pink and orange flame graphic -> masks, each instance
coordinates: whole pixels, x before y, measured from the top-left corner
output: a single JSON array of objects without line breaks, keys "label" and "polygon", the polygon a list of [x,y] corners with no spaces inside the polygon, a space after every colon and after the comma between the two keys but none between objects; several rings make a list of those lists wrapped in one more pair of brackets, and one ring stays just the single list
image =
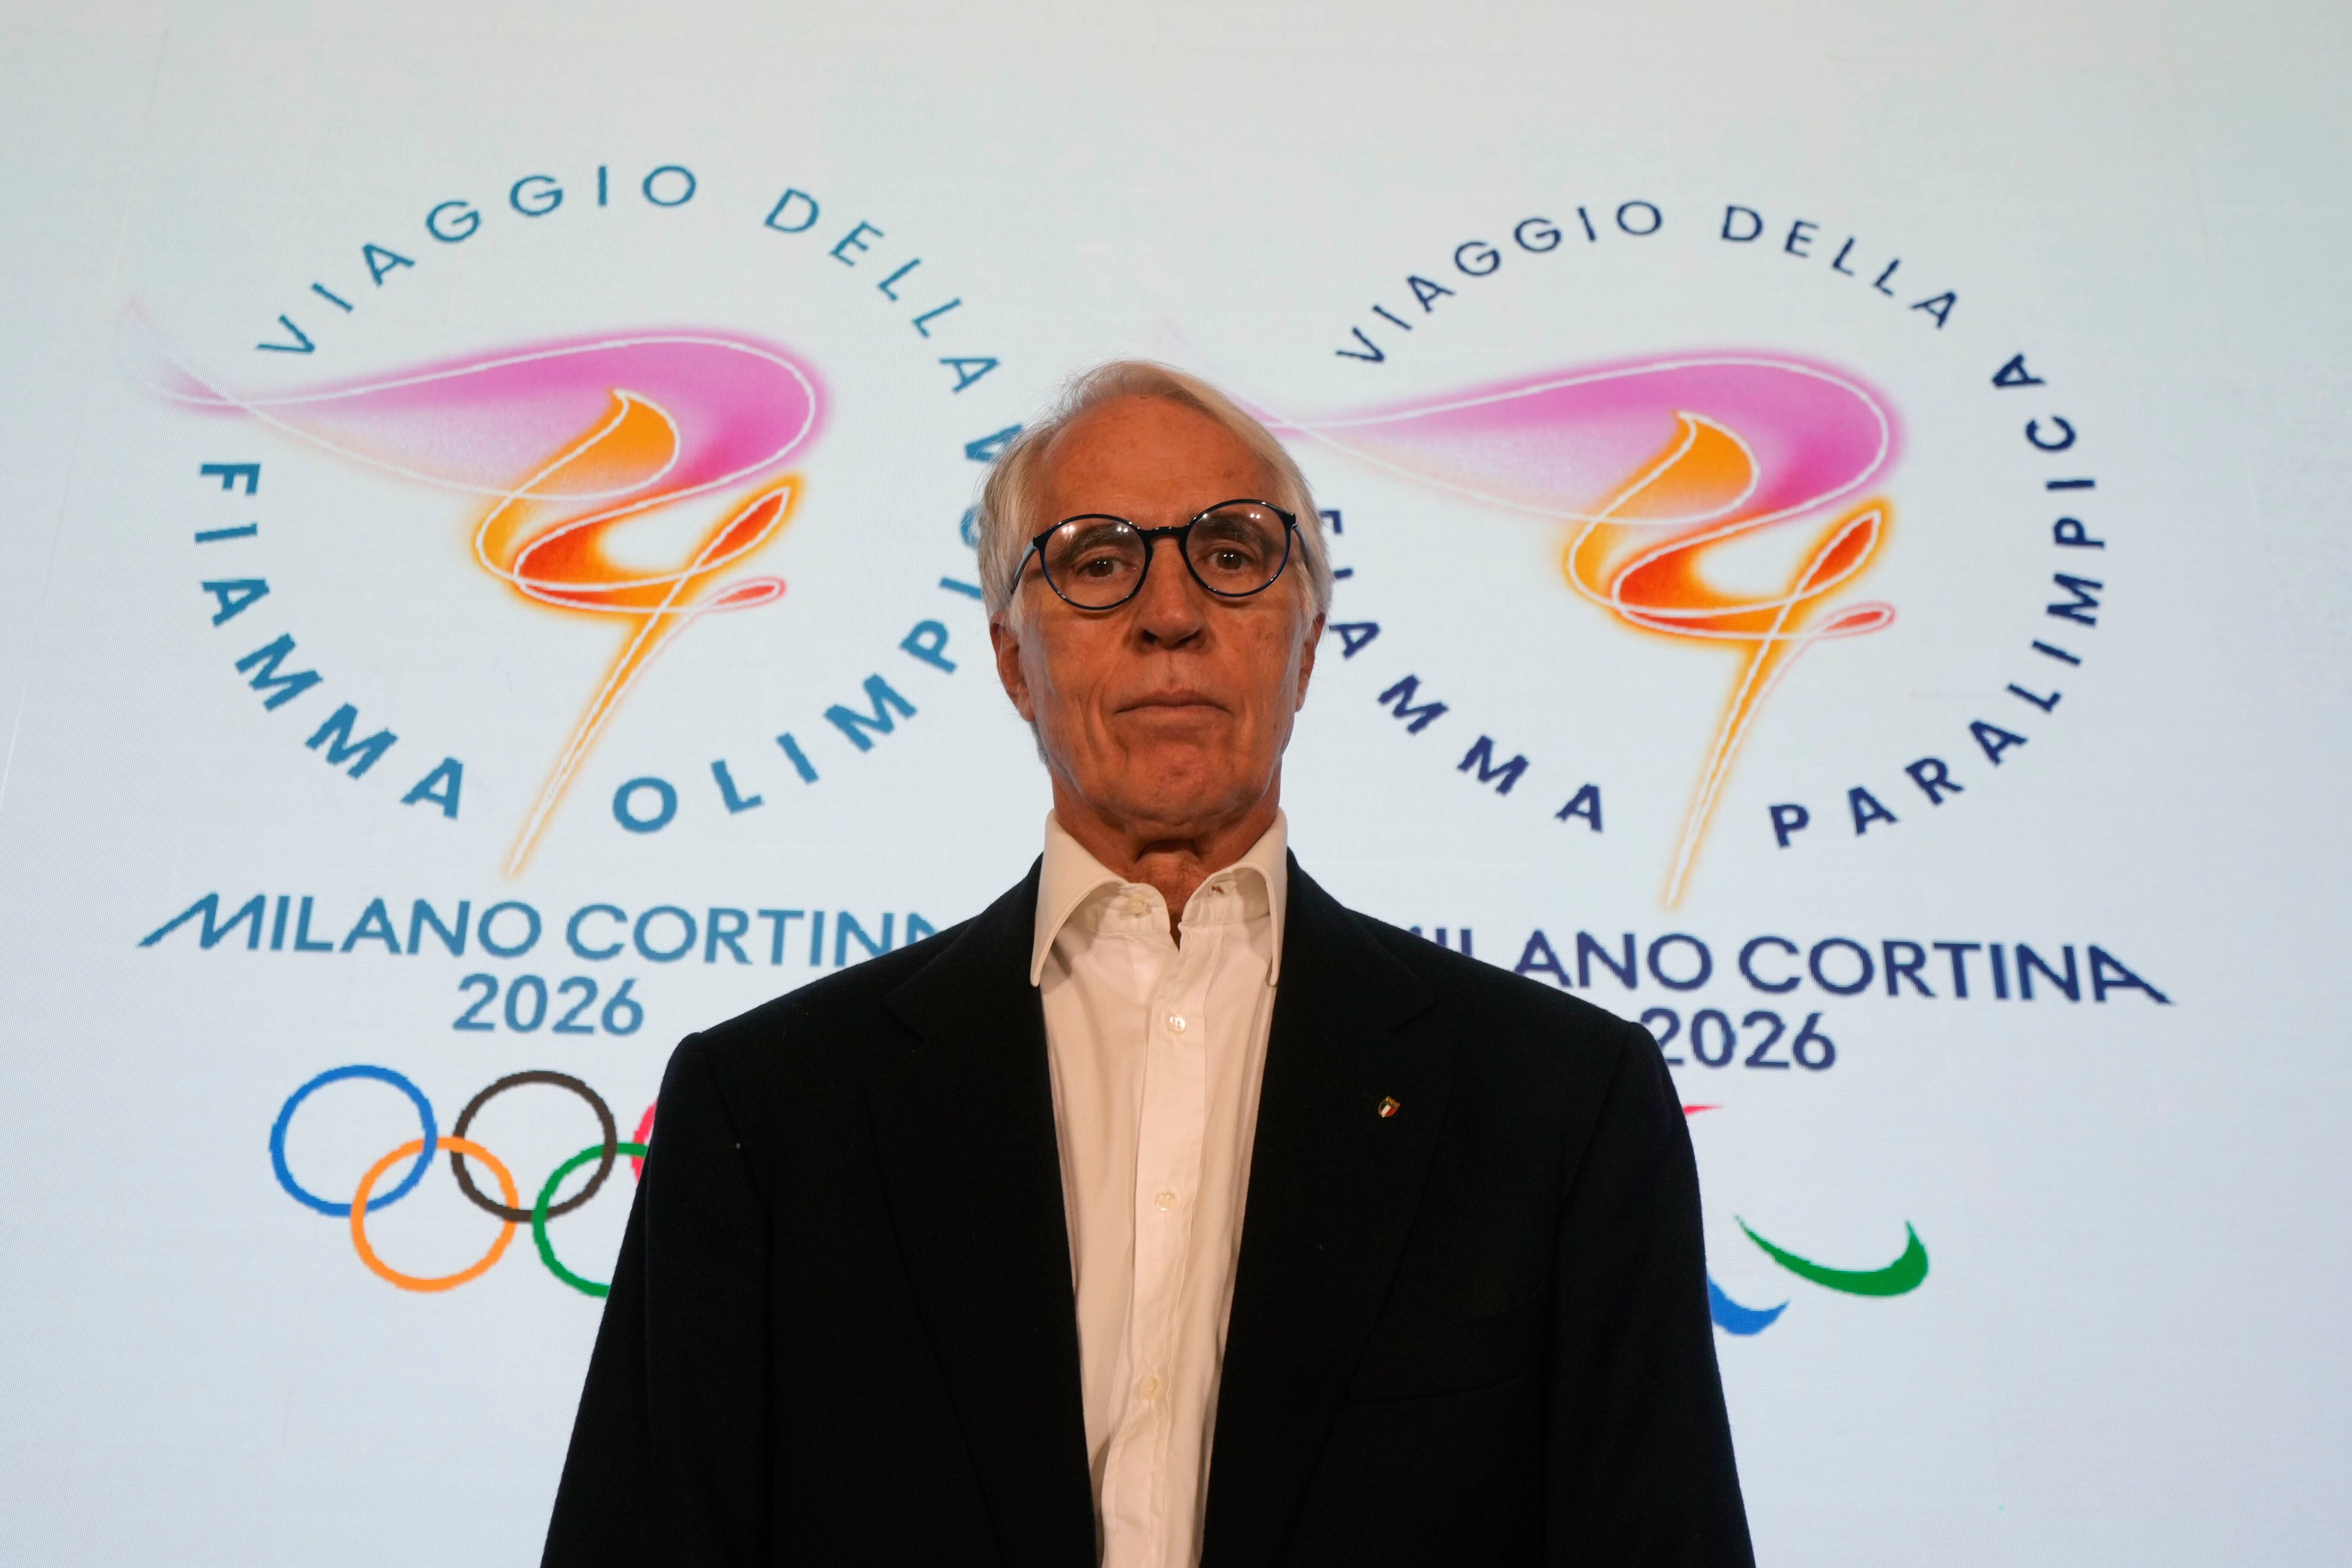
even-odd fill
[{"label": "pink and orange flame graphic", "polygon": [[[510,876],[522,870],[580,768],[649,661],[702,615],[774,603],[786,590],[780,577],[728,575],[772,540],[792,517],[804,485],[799,474],[778,471],[820,433],[824,395],[813,370],[785,350],[733,335],[654,333],[537,343],[343,384],[260,396],[235,396],[165,359],[147,337],[148,384],[177,403],[247,415],[298,439],[386,473],[477,498],[471,541],[474,561],[532,604],[618,618],[624,635],[518,833],[505,867]],[[660,570],[626,565],[615,549],[619,531],[663,509],[730,491],[683,561]]]},{"label": "pink and orange flame graphic", "polygon": [[[1325,420],[1278,422],[1285,432],[1312,437],[1377,467],[1483,504],[1568,524],[1559,564],[1568,587],[1629,626],[1670,638],[1730,646],[1739,658],[1667,871],[1664,902],[1681,903],[1730,772],[1765,700],[1801,654],[1817,642],[1883,630],[1895,615],[1885,603],[1832,604],[1870,567],[1887,534],[1893,510],[1885,497],[1857,498],[1894,458],[1896,429],[1885,400],[1850,376],[1793,359],[1724,355],[1622,363],[1475,388],[1438,400]],[[1783,584],[1766,592],[1735,592],[1709,580],[1706,557],[1727,542],[1773,528],[1789,528],[1795,542]]]}]

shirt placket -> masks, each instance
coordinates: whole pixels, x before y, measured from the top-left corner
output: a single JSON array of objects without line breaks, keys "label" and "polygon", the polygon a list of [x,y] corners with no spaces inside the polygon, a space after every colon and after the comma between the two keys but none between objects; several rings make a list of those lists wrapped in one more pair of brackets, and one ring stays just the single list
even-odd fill
[{"label": "shirt placket", "polygon": [[1135,1261],[1129,1348],[1129,1416],[1117,1441],[1117,1495],[1105,1498],[1106,1510],[1154,1542],[1168,1539],[1166,1477],[1175,1415],[1177,1355],[1207,1115],[1206,1001],[1223,933],[1216,928],[1186,925],[1185,940],[1150,995],[1144,1033],[1144,1080],[1133,1193]]}]

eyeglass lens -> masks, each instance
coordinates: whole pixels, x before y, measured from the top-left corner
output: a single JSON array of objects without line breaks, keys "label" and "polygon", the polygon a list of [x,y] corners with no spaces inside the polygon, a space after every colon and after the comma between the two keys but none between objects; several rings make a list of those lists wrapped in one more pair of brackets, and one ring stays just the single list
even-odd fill
[{"label": "eyeglass lens", "polygon": [[[1108,608],[1134,595],[1147,568],[1150,542],[1129,522],[1108,517],[1083,517],[1066,521],[1045,541],[1040,552],[1043,568],[1055,589],[1080,607]],[[1194,520],[1183,542],[1189,565],[1205,587],[1222,596],[1245,596],[1265,589],[1278,574],[1287,556],[1286,528],[1281,516],[1266,507],[1244,504],[1217,509]]]}]

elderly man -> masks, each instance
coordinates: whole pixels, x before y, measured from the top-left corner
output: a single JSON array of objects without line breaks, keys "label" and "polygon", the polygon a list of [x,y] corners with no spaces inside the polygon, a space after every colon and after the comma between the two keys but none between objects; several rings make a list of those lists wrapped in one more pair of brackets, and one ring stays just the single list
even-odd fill
[{"label": "elderly man", "polygon": [[798,991],[678,1047],[593,1356],[547,1544],[547,1563],[1254,1564],[1730,1564],[1750,1560],[1708,1322],[1695,1169],[1673,1085],[1647,1034],[1599,1010],[1341,908],[1286,854],[1280,762],[1313,669],[1331,585],[1317,515],[1301,473],[1269,433],[1212,387],[1160,366],[1120,362],[1092,372],[1002,457],[983,492],[982,569],[1001,677],[1047,764],[1053,799],[1042,858],[1021,883],[966,924]]}]

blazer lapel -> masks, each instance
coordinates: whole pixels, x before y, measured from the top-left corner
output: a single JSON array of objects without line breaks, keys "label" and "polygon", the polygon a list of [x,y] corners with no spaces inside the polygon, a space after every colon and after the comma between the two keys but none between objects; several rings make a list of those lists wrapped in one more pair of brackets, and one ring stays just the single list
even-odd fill
[{"label": "blazer lapel", "polygon": [[1202,1562],[1211,1568],[1240,1568],[1276,1562],[1349,1382],[1372,1329],[1412,1223],[1447,1098],[1448,1070],[1440,1053],[1401,1037],[1400,1027],[1432,1001],[1430,992],[1291,860],[1283,965],[1269,1038],[1214,1433]]},{"label": "blazer lapel", "polygon": [[1009,1563],[1088,1566],[1097,1560],[1094,1513],[1085,1434],[1074,1295],[1042,1005],[1026,977],[1039,877],[1034,867],[1027,879],[975,920],[946,952],[885,999],[887,1007],[924,1037],[906,1059],[874,1079],[868,1098],[895,1230]]}]

